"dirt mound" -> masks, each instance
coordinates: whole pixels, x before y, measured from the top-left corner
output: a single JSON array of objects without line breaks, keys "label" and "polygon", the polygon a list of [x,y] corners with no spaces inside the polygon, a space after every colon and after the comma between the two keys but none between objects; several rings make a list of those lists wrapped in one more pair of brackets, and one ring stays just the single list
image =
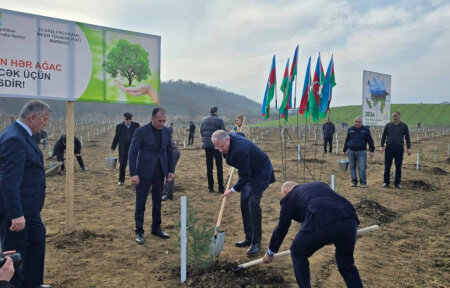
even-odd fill
[{"label": "dirt mound", "polygon": [[378,222],[377,224],[390,223],[397,218],[397,213],[386,208],[375,201],[369,200],[363,200],[355,205],[355,209],[358,215],[366,216],[371,219]]},{"label": "dirt mound", "polygon": [[403,181],[403,184],[407,187],[411,189],[427,191],[435,191],[438,189],[425,181],[418,179],[420,180],[409,180]]},{"label": "dirt mound", "polygon": [[438,167],[434,167],[431,169],[429,170],[434,174],[443,175],[447,175],[448,173],[448,172]]},{"label": "dirt mound", "polygon": [[[205,288],[226,287],[232,288],[239,287],[291,287],[290,284],[286,283],[282,274],[271,266],[261,265],[234,272],[232,269],[239,265],[235,263],[217,263],[204,269],[199,269],[194,272],[188,273],[185,287],[201,287]],[[179,267],[172,270],[173,276],[179,278]]]},{"label": "dirt mound", "polygon": [[84,246],[100,241],[104,242],[106,240],[112,242],[114,237],[110,234],[97,234],[94,232],[87,230],[82,230],[80,231],[76,231],[69,234],[64,234],[62,231],[61,234],[51,235],[47,235],[47,243],[53,246],[58,249],[70,248],[83,245]]}]

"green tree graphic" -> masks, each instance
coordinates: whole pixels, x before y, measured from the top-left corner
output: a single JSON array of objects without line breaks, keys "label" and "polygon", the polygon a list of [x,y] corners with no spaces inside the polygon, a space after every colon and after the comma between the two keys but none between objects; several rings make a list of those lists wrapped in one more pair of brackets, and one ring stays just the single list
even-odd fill
[{"label": "green tree graphic", "polygon": [[133,44],[123,39],[120,39],[117,44],[107,55],[107,60],[103,63],[103,67],[105,67],[107,73],[111,75],[111,77],[116,78],[118,74],[122,77],[128,79],[128,84],[130,87],[134,79],[141,81],[148,78],[151,74],[149,67],[149,54],[140,44]]}]

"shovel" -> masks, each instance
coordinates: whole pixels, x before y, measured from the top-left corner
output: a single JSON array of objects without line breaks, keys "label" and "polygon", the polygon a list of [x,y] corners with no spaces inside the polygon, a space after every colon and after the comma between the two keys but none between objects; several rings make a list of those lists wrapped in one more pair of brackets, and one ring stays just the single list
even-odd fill
[{"label": "shovel", "polygon": [[45,175],[46,175],[51,172],[58,168],[59,167],[60,167],[59,163],[58,165],[56,165],[46,171],[45,170]]},{"label": "shovel", "polygon": [[[255,260],[245,263],[238,265],[236,268],[232,268],[233,271],[238,271],[243,270],[249,267],[263,263],[263,257],[259,259]],[[366,234],[375,230],[379,229],[379,225],[373,225],[368,227],[360,229],[357,231],[357,235],[360,236]],[[281,252],[274,255],[274,259],[275,259],[292,254],[291,253],[289,249],[285,251]]]},{"label": "shovel", "polygon": [[[218,218],[215,228],[214,234],[211,240],[210,248],[210,252],[211,256],[216,257],[219,255],[223,248],[225,237],[225,232],[219,232],[220,227],[225,205],[227,199],[228,198],[224,197],[223,198]],[[227,182],[225,191],[229,190],[229,188],[234,171],[234,167],[231,167],[230,173]]]}]

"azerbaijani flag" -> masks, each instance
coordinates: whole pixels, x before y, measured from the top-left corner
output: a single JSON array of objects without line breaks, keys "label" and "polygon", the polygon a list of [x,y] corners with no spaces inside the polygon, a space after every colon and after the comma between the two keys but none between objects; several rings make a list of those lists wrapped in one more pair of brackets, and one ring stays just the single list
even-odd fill
[{"label": "azerbaijani flag", "polygon": [[309,57],[308,63],[305,75],[304,85],[303,89],[302,96],[299,108],[299,113],[303,115],[308,108],[308,100],[311,83],[310,66],[311,61],[311,57]]},{"label": "azerbaijani flag", "polygon": [[[297,73],[298,54],[299,45],[297,45],[294,55],[289,76],[290,89],[289,90],[289,108],[292,108],[292,89],[294,89],[294,85],[293,84],[296,79]],[[294,103],[294,109],[296,104],[297,103]]]},{"label": "azerbaijani flag", "polygon": [[334,65],[333,56],[332,56],[329,64],[327,69],[327,73],[325,79],[321,95],[320,109],[319,110],[322,118],[325,117],[328,111],[332,96],[332,89],[335,85],[336,86],[334,70]]},{"label": "azerbaijani flag", "polygon": [[270,103],[273,99],[276,85],[276,67],[275,54],[273,57],[272,63],[269,74],[268,80],[266,86],[266,90],[264,96],[264,98],[261,111],[262,117],[263,115],[265,120],[269,118],[270,108]]},{"label": "azerbaijani flag", "polygon": [[320,94],[321,72],[321,63],[320,52],[317,61],[313,80],[309,96],[309,112],[313,120],[313,122],[318,122],[319,118],[319,114]]},{"label": "azerbaijani flag", "polygon": [[280,89],[283,93],[283,100],[280,106],[279,111],[279,112],[283,118],[287,121],[288,119],[289,100],[290,96],[289,89],[290,91],[289,73],[288,75],[289,69],[289,60],[288,58],[284,74],[282,83],[280,87]]}]

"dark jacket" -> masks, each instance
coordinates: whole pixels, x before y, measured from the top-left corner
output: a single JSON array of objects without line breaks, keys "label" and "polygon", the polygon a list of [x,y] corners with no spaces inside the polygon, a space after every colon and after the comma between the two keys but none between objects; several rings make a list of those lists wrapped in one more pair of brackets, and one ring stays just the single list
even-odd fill
[{"label": "dark jacket", "polygon": [[116,126],[115,134],[111,147],[112,150],[115,150],[118,144],[119,148],[118,150],[119,152],[119,162],[123,162],[127,159],[129,147],[130,147],[132,138],[136,130],[136,129],[140,127],[140,124],[136,122],[131,122],[130,127],[131,128],[128,128],[126,126],[124,121]]},{"label": "dark jacket", "polygon": [[330,121],[329,123],[327,122],[323,124],[323,134],[324,138],[332,138],[334,133],[335,133],[335,125]]},{"label": "dark jacket", "polygon": [[190,136],[191,135],[194,135],[195,131],[196,128],[194,124],[190,124],[188,129],[185,131],[189,131]]},{"label": "dark jacket", "polygon": [[233,187],[236,191],[240,192],[245,185],[251,184],[252,188],[248,193],[263,193],[264,191],[270,184],[275,182],[274,172],[269,158],[266,153],[261,150],[257,145],[237,133],[229,133],[230,141],[230,146],[228,152],[224,156],[228,165],[235,167],[238,171],[238,179]]},{"label": "dark jacket", "polygon": [[386,147],[404,147],[404,138],[406,141],[407,149],[411,149],[411,144],[409,130],[407,124],[400,122],[396,126],[393,122],[386,124],[384,129],[381,141],[381,147],[385,147],[384,146],[386,140]]},{"label": "dark jacket", "polygon": [[158,161],[160,161],[163,173],[167,178],[167,173],[174,173],[174,162],[172,148],[171,134],[169,128],[163,127],[161,132],[162,142],[162,147],[160,148],[157,143],[150,123],[137,129],[132,140],[129,151],[129,168],[131,177],[137,175],[142,179],[151,179],[154,173]]},{"label": "dark jacket", "polygon": [[[66,149],[66,145],[62,142],[66,142],[66,134],[62,134],[55,144],[52,157],[56,155],[58,161],[60,162],[64,161],[64,152]],[[76,137],[74,137],[74,154],[80,154],[81,152],[81,144],[80,140]]]},{"label": "dark jacket", "polygon": [[220,129],[225,130],[225,126],[223,120],[216,115],[212,113],[211,114],[211,115],[203,119],[200,127],[200,131],[202,138],[202,148],[206,149],[213,149],[215,148],[211,140],[211,136],[215,131]]},{"label": "dark jacket", "polygon": [[367,150],[367,144],[369,144],[369,148],[370,152],[374,152],[375,148],[373,140],[369,129],[365,126],[361,126],[359,129],[354,126],[348,128],[347,135],[344,145],[343,152],[345,152],[349,149],[354,151],[358,151]]},{"label": "dark jacket", "polygon": [[278,251],[290,227],[292,220],[302,223],[300,231],[314,231],[316,226],[325,226],[336,220],[350,218],[355,219],[359,222],[357,215],[352,204],[345,198],[341,196],[331,189],[327,184],[320,182],[314,182],[295,186],[292,191],[283,197],[280,202],[281,207],[279,220],[277,225],[273,232],[269,245],[269,249],[274,252]]},{"label": "dark jacket", "polygon": [[4,129],[0,136],[0,214],[6,215],[6,219],[13,219],[22,216],[29,215],[33,215],[40,212],[43,208],[45,196],[45,173],[42,153],[35,141],[22,126],[16,122],[10,125]]}]

